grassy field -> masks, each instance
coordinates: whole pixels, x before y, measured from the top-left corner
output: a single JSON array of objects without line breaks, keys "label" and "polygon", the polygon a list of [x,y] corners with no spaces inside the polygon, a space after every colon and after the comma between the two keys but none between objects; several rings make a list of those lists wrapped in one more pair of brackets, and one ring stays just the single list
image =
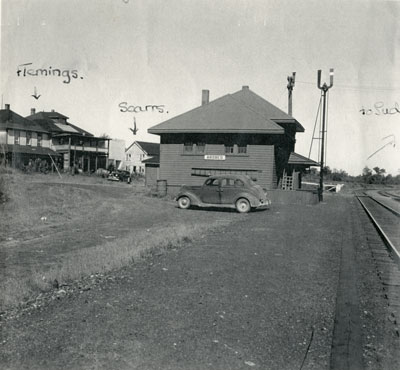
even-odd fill
[{"label": "grassy field", "polygon": [[141,182],[130,184],[109,182],[102,178],[85,176],[65,176],[61,179],[56,175],[32,175],[2,172],[0,190],[3,194],[0,204],[0,268],[2,283],[0,290],[0,311],[10,308],[30,299],[42,292],[50,290],[55,278],[60,284],[98,272],[102,273],[122,267],[147,254],[149,250],[160,248],[176,247],[189,240],[201,237],[213,228],[239,220],[246,216],[230,212],[206,212],[198,210],[179,210],[171,199],[151,197]]}]

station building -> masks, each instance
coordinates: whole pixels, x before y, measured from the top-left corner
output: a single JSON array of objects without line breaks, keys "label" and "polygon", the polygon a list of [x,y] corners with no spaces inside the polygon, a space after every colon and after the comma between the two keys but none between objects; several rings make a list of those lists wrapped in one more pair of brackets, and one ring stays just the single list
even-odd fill
[{"label": "station building", "polygon": [[169,191],[184,185],[201,185],[208,176],[218,174],[246,174],[267,190],[280,188],[294,190],[302,185],[298,175],[306,168],[317,163],[295,153],[296,134],[304,131],[303,126],[295,119],[250,90],[248,86],[243,86],[241,90],[232,94],[228,94],[210,102],[208,90],[203,90],[201,106],[149,128],[148,133],[160,135],[160,156],[158,176],[160,181],[165,181]]}]

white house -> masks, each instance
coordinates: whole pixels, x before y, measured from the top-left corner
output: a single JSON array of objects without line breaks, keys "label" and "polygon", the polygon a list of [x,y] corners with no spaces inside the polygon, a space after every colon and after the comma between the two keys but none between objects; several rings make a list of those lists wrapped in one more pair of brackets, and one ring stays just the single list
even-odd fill
[{"label": "white house", "polygon": [[125,154],[125,169],[132,173],[145,174],[145,163],[143,163],[144,160],[155,157],[159,157],[160,149],[160,144],[151,142],[135,141],[126,149]]}]

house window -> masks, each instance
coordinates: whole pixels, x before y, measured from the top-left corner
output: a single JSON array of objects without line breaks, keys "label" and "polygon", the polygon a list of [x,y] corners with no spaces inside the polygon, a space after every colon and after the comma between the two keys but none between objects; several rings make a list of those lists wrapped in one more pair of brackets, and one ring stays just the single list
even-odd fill
[{"label": "house window", "polygon": [[32,133],[30,132],[26,132],[26,144],[27,146],[31,146],[32,144]]},{"label": "house window", "polygon": [[14,144],[19,145],[20,143],[20,131],[15,130],[14,133]]},{"label": "house window", "polygon": [[247,152],[247,146],[238,146],[238,154],[246,154]]},{"label": "house window", "polygon": [[234,152],[234,146],[225,146],[225,153],[228,154],[233,154]]},{"label": "house window", "polygon": [[37,135],[37,146],[40,147],[42,146],[42,135],[43,134],[39,133]]}]

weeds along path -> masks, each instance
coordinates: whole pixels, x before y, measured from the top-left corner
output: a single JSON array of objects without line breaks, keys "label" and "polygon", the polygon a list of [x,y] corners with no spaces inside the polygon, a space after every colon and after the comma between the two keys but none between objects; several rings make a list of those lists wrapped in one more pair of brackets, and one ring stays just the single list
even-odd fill
[{"label": "weeds along path", "polygon": [[241,215],[231,212],[218,212],[184,211],[176,208],[173,201],[147,197],[142,193],[134,192],[132,187],[108,186],[45,183],[37,184],[17,185],[14,191],[14,197],[4,208],[2,219],[4,230],[0,244],[0,276],[3,282],[0,292],[5,305],[14,305],[49,287],[54,278],[60,279],[77,278],[97,271],[118,268],[128,263],[146,249],[150,249],[165,243],[178,243],[181,238],[199,236],[210,228],[214,228],[219,222],[228,223],[242,219]]}]

